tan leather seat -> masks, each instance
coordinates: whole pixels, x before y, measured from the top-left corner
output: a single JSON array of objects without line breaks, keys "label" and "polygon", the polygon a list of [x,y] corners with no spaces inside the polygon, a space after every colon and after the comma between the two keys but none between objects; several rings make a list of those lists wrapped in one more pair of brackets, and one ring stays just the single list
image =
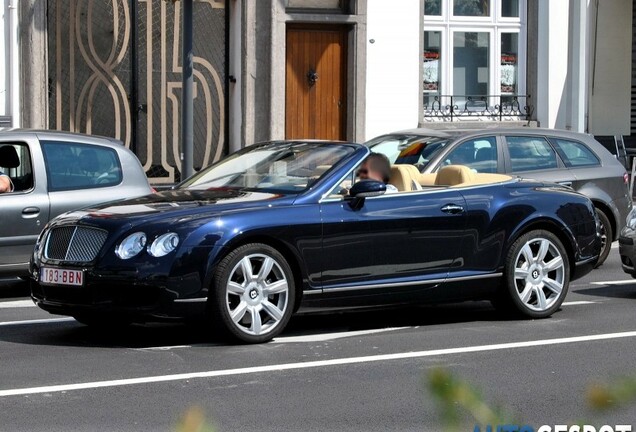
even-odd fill
[{"label": "tan leather seat", "polygon": [[400,191],[412,191],[421,189],[418,179],[420,174],[418,169],[415,166],[406,164],[396,164],[391,167],[391,173],[389,183],[394,186]]},{"label": "tan leather seat", "polygon": [[438,172],[435,179],[435,185],[449,186],[453,186],[464,183],[469,183],[475,180],[475,174],[469,167],[461,165],[448,165],[441,168]]}]

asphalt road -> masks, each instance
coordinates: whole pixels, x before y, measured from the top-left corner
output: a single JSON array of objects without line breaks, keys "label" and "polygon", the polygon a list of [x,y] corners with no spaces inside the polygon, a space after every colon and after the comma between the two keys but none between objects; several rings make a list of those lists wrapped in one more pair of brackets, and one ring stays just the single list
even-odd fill
[{"label": "asphalt road", "polygon": [[[50,315],[32,306],[17,284],[0,284],[0,369],[0,431],[175,431],[187,411],[197,406],[217,431],[442,431],[441,412],[428,388],[427,380],[432,368],[442,367],[480,391],[488,405],[503,407],[516,424],[544,425],[573,424],[607,425],[628,424],[636,431],[636,401],[606,412],[594,412],[586,403],[586,390],[594,382],[611,382],[625,376],[636,377],[636,284],[621,269],[616,248],[606,263],[582,280],[574,281],[562,310],[549,319],[521,321],[501,319],[486,301],[431,307],[417,307],[296,317],[283,335],[270,343],[257,346],[229,346],[210,338],[205,331],[182,325],[150,325],[99,333],[68,319]],[[473,431],[475,421],[467,416],[459,430]]]}]

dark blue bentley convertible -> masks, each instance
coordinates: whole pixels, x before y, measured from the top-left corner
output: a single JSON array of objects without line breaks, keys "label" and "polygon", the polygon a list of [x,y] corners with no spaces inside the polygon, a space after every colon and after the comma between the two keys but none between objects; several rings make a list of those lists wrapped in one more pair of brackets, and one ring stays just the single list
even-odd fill
[{"label": "dark blue bentley convertible", "polygon": [[501,309],[534,319],[552,315],[564,301],[570,280],[586,275],[597,261],[601,243],[594,207],[588,198],[559,185],[518,179],[498,174],[479,174],[461,165],[448,165],[434,174],[422,174],[412,165],[392,165],[390,182],[399,192],[387,194],[383,182],[357,180],[357,170],[370,151],[363,145],[340,143],[289,141],[253,145],[198,173],[173,190],[64,214],[48,224],[37,242],[31,265],[32,297],[38,306],[55,314],[71,315],[84,324],[97,325],[207,316],[216,330],[240,342],[265,342],[280,333],[298,307],[373,305],[413,302],[489,299]]}]

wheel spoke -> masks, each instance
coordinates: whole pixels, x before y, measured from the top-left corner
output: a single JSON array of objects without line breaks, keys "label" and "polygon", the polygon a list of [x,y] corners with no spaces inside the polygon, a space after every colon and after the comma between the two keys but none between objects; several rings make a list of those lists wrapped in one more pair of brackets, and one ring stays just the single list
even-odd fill
[{"label": "wheel spoke", "polygon": [[251,315],[252,321],[252,323],[250,329],[253,333],[257,335],[261,333],[262,325],[260,314],[257,308],[253,307],[249,309]]},{"label": "wheel spoke", "polygon": [[249,257],[247,256],[240,261],[240,266],[244,277],[246,281],[250,281],[254,279],[253,270],[253,268]]},{"label": "wheel spoke", "polygon": [[539,288],[537,290],[536,288],[537,298],[538,308],[542,310],[546,309],[547,301],[543,289]]},{"label": "wheel spoke", "polygon": [[528,270],[523,268],[516,268],[515,271],[515,276],[514,274],[515,279],[526,279],[528,275]]},{"label": "wheel spoke", "polygon": [[267,300],[264,300],[262,303],[263,309],[273,318],[277,321],[281,320],[283,316],[283,311],[282,311],[276,306]]},{"label": "wheel spoke", "polygon": [[547,263],[546,263],[544,268],[549,272],[556,270],[561,267],[563,266],[563,260],[561,256],[557,256]]},{"label": "wheel spoke", "polygon": [[521,250],[521,254],[524,256],[526,263],[533,263],[534,259],[532,251],[529,245],[530,244],[525,244]]},{"label": "wheel spoke", "polygon": [[529,283],[526,283],[524,290],[519,294],[520,298],[523,303],[527,303],[533,291],[533,285]]},{"label": "wheel spoke", "polygon": [[232,311],[231,312],[231,319],[236,323],[237,323],[242,320],[246,313],[248,306],[246,302],[245,301],[241,301],[237,307]]},{"label": "wheel spoke", "polygon": [[230,281],[227,286],[228,293],[238,295],[243,295],[245,291],[245,289],[242,285],[235,282]]},{"label": "wheel spoke", "polygon": [[268,296],[285,292],[288,290],[288,286],[287,281],[284,279],[272,283],[270,284],[266,284],[263,290],[264,294]]},{"label": "wheel spoke", "polygon": [[563,288],[563,284],[556,281],[547,277],[543,279],[543,281],[546,287],[551,291],[558,295],[560,294]]},{"label": "wheel spoke", "polygon": [[267,276],[268,276],[272,269],[274,264],[274,260],[270,257],[266,257],[263,261],[261,268],[257,277],[258,281],[264,281]]},{"label": "wheel spoke", "polygon": [[550,243],[548,240],[542,238],[536,260],[538,262],[543,262],[547,254],[549,249]]}]

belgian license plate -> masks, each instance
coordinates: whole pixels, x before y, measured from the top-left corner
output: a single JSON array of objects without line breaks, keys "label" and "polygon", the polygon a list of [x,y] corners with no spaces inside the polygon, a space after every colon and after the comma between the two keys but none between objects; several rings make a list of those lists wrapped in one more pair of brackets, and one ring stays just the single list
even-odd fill
[{"label": "belgian license plate", "polygon": [[40,282],[46,284],[81,286],[83,285],[84,276],[84,272],[80,270],[73,270],[54,268],[42,267],[40,270]]}]

